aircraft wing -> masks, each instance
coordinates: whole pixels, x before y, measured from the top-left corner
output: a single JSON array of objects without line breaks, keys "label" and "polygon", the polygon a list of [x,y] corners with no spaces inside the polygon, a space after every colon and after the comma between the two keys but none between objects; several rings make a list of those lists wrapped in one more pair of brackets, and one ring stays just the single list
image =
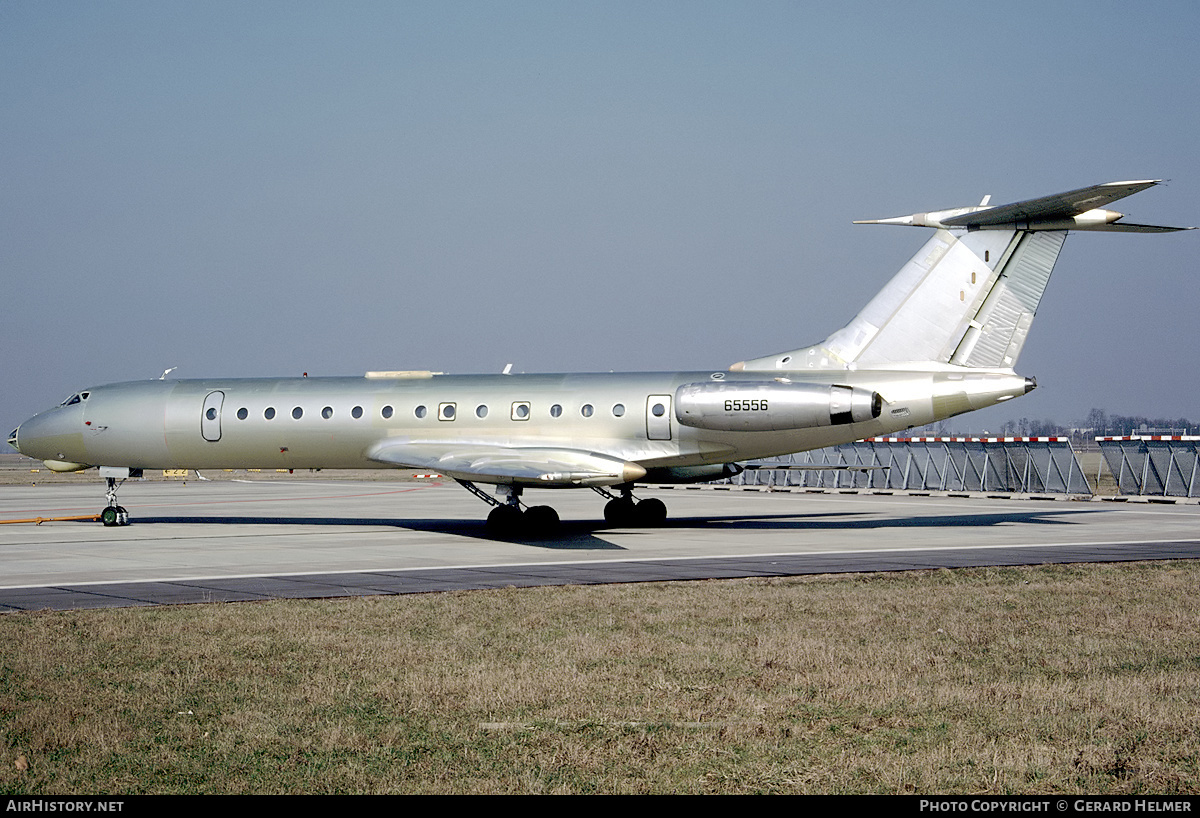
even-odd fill
[{"label": "aircraft wing", "polygon": [[367,457],[374,461],[399,466],[428,469],[457,479],[486,482],[514,482],[534,486],[616,485],[633,481],[647,474],[645,469],[635,463],[588,451],[546,447],[511,447],[494,444],[450,441],[411,441],[398,439],[381,441],[368,450]]},{"label": "aircraft wing", "polygon": [[[979,227],[1008,224],[1018,222],[1033,222],[1066,220],[1106,205],[1158,184],[1162,180],[1142,180],[1100,184],[1067,192],[986,209],[941,219],[943,225],[957,227]],[[1121,225],[1111,224],[1092,228],[1109,231],[1142,232],[1168,232],[1184,228],[1176,228],[1129,224]]]}]

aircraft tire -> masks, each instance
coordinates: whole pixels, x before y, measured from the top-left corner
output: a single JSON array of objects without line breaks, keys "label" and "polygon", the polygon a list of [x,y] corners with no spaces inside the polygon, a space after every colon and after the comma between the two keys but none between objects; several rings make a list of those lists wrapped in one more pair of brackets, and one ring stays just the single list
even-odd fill
[{"label": "aircraft tire", "polygon": [[606,523],[612,526],[621,527],[636,525],[636,506],[632,500],[623,498],[616,498],[606,503],[604,509],[604,515]]},{"label": "aircraft tire", "polygon": [[558,527],[560,519],[556,510],[549,506],[531,506],[524,512],[522,522],[530,533],[537,535],[542,535],[552,532]]},{"label": "aircraft tire", "polygon": [[118,507],[112,506],[108,506],[103,509],[99,516],[103,525],[107,527],[112,527],[120,525],[120,515]]},{"label": "aircraft tire", "polygon": [[656,498],[648,498],[637,503],[636,508],[636,514],[639,524],[652,527],[659,526],[666,522],[667,510],[665,503]]},{"label": "aircraft tire", "polygon": [[520,529],[522,522],[522,513],[518,507],[506,505],[501,505],[492,509],[487,518],[487,527],[490,532],[496,535],[506,536],[512,534]]}]

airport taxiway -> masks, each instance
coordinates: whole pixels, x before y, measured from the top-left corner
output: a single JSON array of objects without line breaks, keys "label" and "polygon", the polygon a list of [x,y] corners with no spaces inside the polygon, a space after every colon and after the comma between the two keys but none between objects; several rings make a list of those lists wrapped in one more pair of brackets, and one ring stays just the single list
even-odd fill
[{"label": "airport taxiway", "polygon": [[[547,584],[597,583],[992,565],[1189,558],[1200,556],[1200,506],[971,496],[740,490],[714,487],[640,490],[639,496],[659,496],[669,506],[668,524],[657,529],[609,528],[602,521],[603,498],[589,491],[529,491],[526,501],[554,505],[564,521],[557,536],[542,539],[500,540],[489,537],[483,522],[488,508],[454,483],[282,479],[278,481],[129,482],[120,490],[119,501],[130,510],[131,526],[108,528],[92,522],[49,522],[0,525],[0,611],[124,606],[292,597],[326,597]],[[6,485],[0,488],[0,520],[63,517],[96,513],[104,503],[102,485]]]}]

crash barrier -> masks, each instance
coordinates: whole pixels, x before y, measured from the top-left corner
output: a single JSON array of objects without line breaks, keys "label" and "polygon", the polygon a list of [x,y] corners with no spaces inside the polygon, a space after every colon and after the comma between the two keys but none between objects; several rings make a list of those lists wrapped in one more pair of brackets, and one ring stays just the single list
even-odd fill
[{"label": "crash barrier", "polygon": [[1147,436],[1101,437],[1096,438],[1107,466],[1116,481],[1120,494],[1183,497],[1200,497],[1200,474],[1198,470],[1198,447],[1200,436]]},{"label": "crash barrier", "polygon": [[[847,489],[875,489],[965,491],[993,491],[1092,495],[1092,490],[1066,437],[918,437],[910,438],[870,438],[850,444],[751,462],[747,470],[727,481],[735,485]],[[805,470],[806,465],[831,468]]]}]

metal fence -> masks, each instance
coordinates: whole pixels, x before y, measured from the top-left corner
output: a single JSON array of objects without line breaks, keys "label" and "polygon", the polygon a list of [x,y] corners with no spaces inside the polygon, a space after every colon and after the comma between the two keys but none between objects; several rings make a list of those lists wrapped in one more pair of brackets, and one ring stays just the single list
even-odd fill
[{"label": "metal fence", "polygon": [[[748,470],[728,481],[733,484],[789,487],[972,491],[993,491],[1092,495],[1091,487],[1077,461],[1069,440],[1064,437],[1020,437],[992,438],[946,437],[920,437],[912,438],[874,438],[830,448],[753,462]],[[810,464],[815,467],[864,467],[860,470],[840,468],[804,470]]]},{"label": "metal fence", "polygon": [[1200,436],[1182,436],[1139,435],[1123,437],[1096,437],[1107,466],[1116,481],[1119,492],[1124,495],[1138,495],[1188,497],[1200,497],[1200,473],[1198,469],[1198,448]]}]

